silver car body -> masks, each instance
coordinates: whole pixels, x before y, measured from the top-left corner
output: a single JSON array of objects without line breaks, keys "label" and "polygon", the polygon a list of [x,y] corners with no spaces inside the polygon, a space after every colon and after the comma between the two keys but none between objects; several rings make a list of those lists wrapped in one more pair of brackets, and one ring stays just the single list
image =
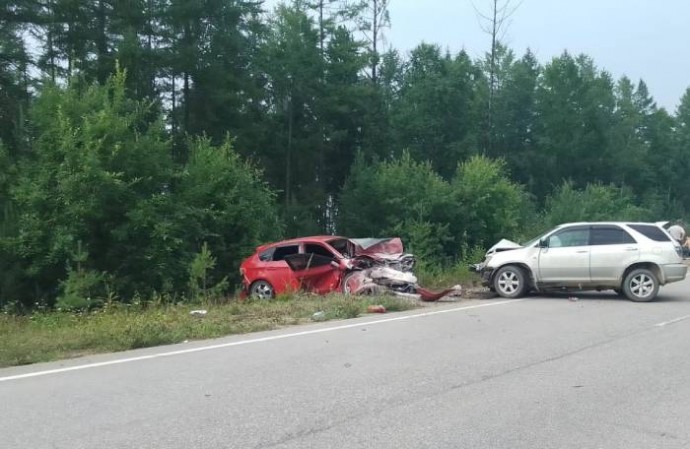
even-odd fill
[{"label": "silver car body", "polygon": [[476,268],[482,275],[485,285],[493,285],[493,275],[501,268],[510,265],[520,266],[529,277],[529,289],[536,290],[555,288],[578,289],[621,289],[626,273],[635,268],[644,268],[654,272],[660,285],[683,280],[689,268],[682,261],[680,246],[668,235],[667,231],[657,224],[649,223],[598,222],[594,223],[573,223],[561,225],[522,247],[505,239],[489,250],[485,261]]}]

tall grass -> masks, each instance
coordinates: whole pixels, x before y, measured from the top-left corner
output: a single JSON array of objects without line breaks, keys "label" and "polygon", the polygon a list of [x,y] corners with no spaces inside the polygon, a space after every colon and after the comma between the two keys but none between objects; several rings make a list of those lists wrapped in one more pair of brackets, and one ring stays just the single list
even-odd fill
[{"label": "tall grass", "polygon": [[[100,309],[88,312],[74,313],[59,311],[38,311],[28,316],[20,316],[7,313],[0,314],[0,367],[29,364],[105,352],[112,352],[203,339],[268,330],[309,322],[314,312],[324,312],[325,320],[333,320],[353,318],[365,313],[370,304],[382,304],[390,311],[401,311],[417,307],[416,303],[392,297],[366,298],[337,295],[325,296],[306,295],[302,296],[285,295],[270,301],[241,301],[233,300],[222,303],[208,301],[200,305],[174,304],[158,301],[129,305],[110,303]],[[209,311],[205,318],[192,317],[189,312],[196,308],[203,308]]]}]

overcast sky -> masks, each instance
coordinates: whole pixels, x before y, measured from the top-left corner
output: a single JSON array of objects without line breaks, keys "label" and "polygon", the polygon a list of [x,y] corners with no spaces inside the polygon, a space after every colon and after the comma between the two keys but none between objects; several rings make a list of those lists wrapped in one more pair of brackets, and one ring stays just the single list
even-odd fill
[{"label": "overcast sky", "polygon": [[[690,84],[690,0],[522,0],[521,6],[513,14],[504,42],[520,56],[529,47],[543,63],[567,50],[573,54],[583,53],[593,58],[597,66],[606,70],[616,78],[626,75],[634,81],[644,80],[659,106],[663,106],[674,113],[681,97]],[[386,31],[388,44],[402,51],[408,51],[421,42],[435,43],[454,52],[464,48],[473,58],[478,58],[490,46],[490,38],[482,32],[470,0],[390,0],[391,29]],[[476,7],[488,10],[489,0],[473,0]]]}]

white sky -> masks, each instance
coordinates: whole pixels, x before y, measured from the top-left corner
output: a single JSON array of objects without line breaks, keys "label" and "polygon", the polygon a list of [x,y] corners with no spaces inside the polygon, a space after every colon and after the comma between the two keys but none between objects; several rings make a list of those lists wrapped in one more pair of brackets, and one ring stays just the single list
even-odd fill
[{"label": "white sky", "polygon": [[[673,113],[685,91],[690,85],[690,0],[523,0],[513,16],[504,41],[520,57],[529,46],[543,64],[567,49],[572,54],[583,53],[593,58],[597,67],[609,71],[616,79],[625,74],[636,83],[640,78],[645,81],[658,104]],[[386,31],[388,44],[402,51],[408,51],[423,41],[438,44],[455,52],[463,48],[474,58],[479,58],[490,45],[490,37],[481,31],[471,0],[390,0],[391,29]],[[488,10],[490,0],[473,0],[478,9]],[[512,0],[517,5],[521,0]]]}]

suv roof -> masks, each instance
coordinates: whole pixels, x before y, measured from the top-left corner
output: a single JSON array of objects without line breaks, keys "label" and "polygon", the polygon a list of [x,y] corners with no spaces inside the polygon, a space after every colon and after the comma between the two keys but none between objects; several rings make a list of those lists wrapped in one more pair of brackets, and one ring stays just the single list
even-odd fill
[{"label": "suv roof", "polygon": [[597,225],[623,225],[627,226],[632,225],[647,225],[656,226],[662,228],[661,223],[667,223],[665,222],[655,222],[657,223],[649,222],[623,221],[594,221],[592,222],[578,222],[564,223],[556,227],[559,228],[569,226],[574,226]]}]

